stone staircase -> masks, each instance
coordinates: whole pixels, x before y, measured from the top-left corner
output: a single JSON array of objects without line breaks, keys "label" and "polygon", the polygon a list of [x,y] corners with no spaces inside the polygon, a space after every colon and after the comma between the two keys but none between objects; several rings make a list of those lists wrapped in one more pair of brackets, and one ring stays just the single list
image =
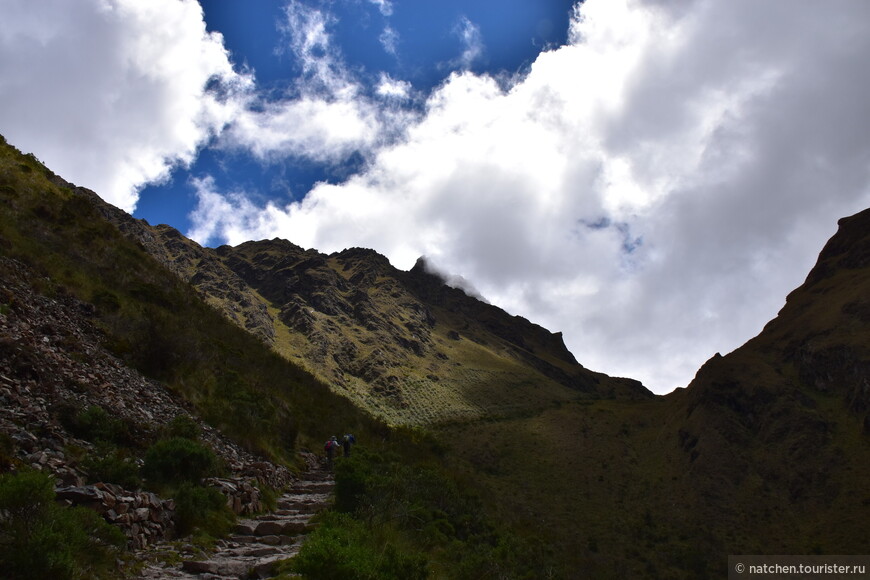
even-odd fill
[{"label": "stone staircase", "polygon": [[[276,563],[294,556],[299,552],[305,535],[311,528],[310,521],[315,514],[326,506],[331,500],[334,483],[331,473],[325,470],[315,470],[307,474],[278,499],[276,511],[249,519],[240,520],[234,529],[233,535],[216,543],[215,549],[204,557],[196,557],[193,549],[188,553],[181,549],[182,563],[173,565],[157,562],[147,563],[138,578],[150,580],[186,578],[204,580],[267,578],[273,576]],[[167,551],[167,546],[157,546],[151,550],[155,557],[179,553],[177,548]]]}]

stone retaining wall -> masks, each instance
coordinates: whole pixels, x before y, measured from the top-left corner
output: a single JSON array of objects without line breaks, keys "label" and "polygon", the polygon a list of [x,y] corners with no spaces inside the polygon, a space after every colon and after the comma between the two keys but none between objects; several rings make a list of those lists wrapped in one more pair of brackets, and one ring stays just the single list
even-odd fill
[{"label": "stone retaining wall", "polygon": [[[106,483],[98,483],[92,485],[63,487],[56,489],[57,501],[68,506],[80,506],[95,510],[107,521],[121,528],[127,537],[130,548],[141,549],[158,541],[173,539],[175,535],[175,500],[163,499],[151,492],[126,490],[117,485]],[[216,488],[227,497],[227,506],[236,514],[242,516],[256,514],[264,509],[261,492],[251,481],[238,478],[209,478],[204,482],[207,486]]]}]

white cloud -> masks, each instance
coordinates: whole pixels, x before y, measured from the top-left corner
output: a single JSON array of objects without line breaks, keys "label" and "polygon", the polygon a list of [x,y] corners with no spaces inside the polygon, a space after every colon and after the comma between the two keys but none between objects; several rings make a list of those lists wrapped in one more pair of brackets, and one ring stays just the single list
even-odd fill
[{"label": "white cloud", "polygon": [[398,45],[400,37],[397,31],[390,26],[386,26],[379,37],[379,41],[386,52],[391,55],[396,56],[398,53]]},{"label": "white cloud", "polygon": [[155,0],[147,2],[132,0],[3,0],[0,45],[0,131],[22,150],[35,152],[50,167],[70,180],[98,191],[107,201],[131,211],[138,200],[138,190],[146,183],[168,178],[172,166],[192,162],[198,148],[237,113],[251,85],[251,77],[233,71],[220,34],[206,32],[200,5],[194,0]]},{"label": "white cloud", "polygon": [[[335,22],[328,13],[312,8],[296,0],[291,0],[284,9],[285,18],[281,25],[287,45],[302,72],[288,92],[277,99],[259,102],[239,113],[222,137],[223,146],[246,150],[265,160],[290,156],[303,157],[319,162],[338,162],[354,152],[367,149],[380,138],[390,123],[362,93],[362,85],[347,69],[339,51],[334,45],[330,28]],[[400,85],[393,83],[393,88],[398,89]]]},{"label": "white cloud", "polygon": [[479,27],[466,17],[464,15],[455,27],[454,32],[459,38],[463,49],[462,54],[454,64],[462,69],[469,69],[483,54],[485,49],[481,33]]},{"label": "white cloud", "polygon": [[373,4],[377,6],[383,16],[388,17],[392,15],[393,11],[393,6],[391,0],[369,0],[371,4]]},{"label": "white cloud", "polygon": [[356,150],[370,145],[379,132],[379,122],[375,113],[369,106],[348,100],[332,101],[318,98],[304,97],[299,99],[264,104],[263,108],[239,115],[225,136],[231,146],[244,148],[263,159],[288,156],[304,157],[321,162],[337,162]]},{"label": "white cloud", "polygon": [[[569,45],[541,54],[525,76],[506,89],[492,78],[465,72],[453,74],[428,99],[424,113],[407,126],[400,140],[376,149],[366,170],[341,184],[319,184],[298,204],[257,208],[238,195],[212,214],[244,214],[246,223],[208,232],[237,238],[281,236],[327,252],[361,244],[385,253],[398,267],[409,268],[420,254],[473,283],[490,301],[564,334],[568,346],[585,366],[611,374],[636,377],[660,392],[687,384],[698,366],[717,351],[729,351],[759,331],[808,272],[824,242],[836,230],[836,219],[866,207],[870,201],[870,81],[865,73],[870,50],[870,4],[857,0],[821,5],[807,1],[588,0],[575,9]],[[207,222],[209,204],[202,204],[200,217]],[[471,51],[467,64],[482,53]],[[466,46],[477,45],[471,33]]]},{"label": "white cloud", "polygon": [[411,91],[411,84],[406,81],[402,81],[394,79],[389,75],[385,73],[381,73],[378,85],[374,91],[378,96],[389,99],[396,99],[403,100],[409,98]]},{"label": "white cloud", "polygon": [[273,209],[271,205],[264,209],[255,205],[243,192],[221,193],[216,190],[214,179],[209,177],[191,179],[191,184],[198,200],[198,208],[191,216],[191,229],[187,234],[192,239],[205,241],[220,235],[221,239],[227,243],[236,245],[252,239],[261,239],[267,236],[272,226],[269,216]]},{"label": "white cloud", "polygon": [[285,21],[279,23],[279,27],[284,34],[288,46],[302,70],[302,74],[297,81],[297,86],[302,90],[309,92],[324,92],[328,94],[340,96],[350,90],[353,97],[353,85],[349,80],[337,49],[333,44],[329,29],[334,23],[334,18],[327,12],[312,8],[297,0],[290,0],[284,9]]}]

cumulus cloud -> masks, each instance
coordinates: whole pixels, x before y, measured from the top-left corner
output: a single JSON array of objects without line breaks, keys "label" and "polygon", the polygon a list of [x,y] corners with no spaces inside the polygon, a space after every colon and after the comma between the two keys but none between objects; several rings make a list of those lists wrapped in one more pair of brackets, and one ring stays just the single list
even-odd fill
[{"label": "cumulus cloud", "polygon": [[[337,163],[355,152],[367,149],[380,138],[389,123],[363,93],[361,84],[347,68],[339,50],[335,47],[330,29],[335,22],[329,13],[315,9],[297,0],[291,0],[284,8],[284,20],[279,24],[287,44],[283,48],[291,53],[300,72],[292,86],[277,98],[263,98],[238,113],[222,138],[222,144],[227,147],[245,150],[264,160],[296,156],[319,162]],[[398,90],[401,86],[393,82],[392,91]]]},{"label": "cumulus cloud", "polygon": [[[567,345],[584,365],[610,374],[637,377],[660,393],[688,383],[697,367],[717,351],[728,352],[758,332],[782,305],[786,293],[800,283],[840,217],[865,208],[870,200],[870,84],[865,73],[870,49],[870,4],[857,0],[820,5],[806,1],[588,0],[575,8],[567,45],[540,54],[526,75],[509,85],[461,68],[430,95],[421,114],[411,118],[398,140],[377,146],[365,170],[338,184],[318,183],[303,200],[284,206],[251,204],[244,195],[204,197],[197,223],[223,223],[221,215],[237,217],[198,235],[237,240],[278,235],[327,252],[361,244],[385,253],[399,267],[410,268],[421,254],[472,283],[489,301],[564,334]],[[469,21],[467,47],[479,46]],[[482,53],[466,50],[469,64]]]},{"label": "cumulus cloud", "polygon": [[191,163],[200,147],[242,109],[252,82],[250,75],[233,70],[220,34],[206,32],[200,5],[194,0],[156,0],[143,3],[135,0],[4,0],[0,42],[0,130],[12,142],[24,150],[37,152],[43,161],[70,180],[100,192],[106,200],[132,212],[143,184],[166,179],[174,165]]}]

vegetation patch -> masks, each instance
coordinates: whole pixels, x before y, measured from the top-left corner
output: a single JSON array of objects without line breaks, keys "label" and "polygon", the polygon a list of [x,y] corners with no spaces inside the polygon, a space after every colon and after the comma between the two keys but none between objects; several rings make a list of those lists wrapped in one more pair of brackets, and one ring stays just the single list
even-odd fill
[{"label": "vegetation patch", "polygon": [[60,580],[81,580],[115,578],[119,575],[116,565],[117,559],[124,549],[126,539],[120,530],[107,523],[95,512],[86,508],[67,508],[56,505],[53,478],[38,472],[26,471],[0,476],[0,566],[4,577],[11,580],[41,578],[50,578]]}]

